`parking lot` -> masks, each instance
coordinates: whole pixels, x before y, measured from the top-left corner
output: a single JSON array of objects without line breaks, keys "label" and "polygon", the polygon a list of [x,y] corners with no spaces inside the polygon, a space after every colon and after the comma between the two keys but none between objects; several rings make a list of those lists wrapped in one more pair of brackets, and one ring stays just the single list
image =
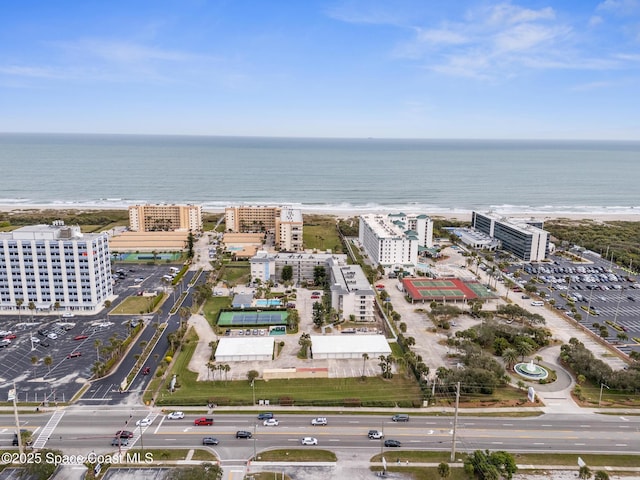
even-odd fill
[{"label": "parking lot", "polygon": [[[640,284],[617,266],[592,253],[586,252],[582,254],[583,262],[574,262],[560,256],[550,256],[550,262],[544,264],[513,266],[509,268],[509,277],[521,286],[533,279],[541,296],[548,302],[553,303],[555,309],[568,317],[577,318],[579,323],[599,336],[606,331],[604,338],[623,352],[628,354],[633,350],[640,350],[640,346],[632,338],[640,336]],[[520,274],[519,279],[512,275],[517,269]]]},{"label": "parking lot", "polygon": [[[15,381],[20,402],[65,402],[70,400],[92,375],[92,367],[98,359],[97,341],[101,348],[108,347],[114,337],[122,341],[128,336],[132,319],[139,319],[142,315],[108,315],[108,309],[94,315],[76,315],[72,317],[64,317],[53,312],[29,314],[0,316],[1,338],[10,340],[0,350],[0,363],[3,367],[0,373],[0,390],[10,389]],[[116,275],[112,305],[115,306],[127,297],[141,292],[162,290],[173,296],[173,289],[161,278],[170,271],[169,266],[131,265],[116,264],[115,269],[124,271],[124,275]],[[151,321],[152,315],[142,317],[147,325]]]}]

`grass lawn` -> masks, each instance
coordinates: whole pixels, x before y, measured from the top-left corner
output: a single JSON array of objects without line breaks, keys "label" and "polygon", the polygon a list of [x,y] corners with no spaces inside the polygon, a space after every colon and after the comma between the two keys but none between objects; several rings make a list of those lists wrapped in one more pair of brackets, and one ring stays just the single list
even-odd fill
[{"label": "grass lawn", "polygon": [[244,261],[234,262],[227,263],[223,266],[220,278],[221,280],[227,282],[231,286],[240,285],[245,284],[250,281],[251,277],[250,265],[249,262]]},{"label": "grass lawn", "polygon": [[299,449],[272,450],[259,453],[257,459],[258,461],[273,462],[336,462],[337,458],[334,452],[326,450],[312,449],[306,449],[303,448]]},{"label": "grass lawn", "polygon": [[275,479],[280,480],[293,480],[289,476],[280,472],[269,472],[265,471],[265,472],[252,473],[250,477],[254,480],[271,480]]},{"label": "grass lawn", "polygon": [[[390,462],[387,469],[388,472],[399,472],[405,475],[407,474],[411,475],[411,478],[415,480],[442,480],[436,468],[411,467],[411,466],[396,467]],[[452,467],[450,469],[450,473],[446,480],[468,480],[472,478],[465,473],[463,468]],[[371,471],[380,471],[382,467],[373,467]]]},{"label": "grass lawn", "polygon": [[[172,461],[185,460],[190,449],[185,449],[181,448],[177,449],[153,449],[145,448],[144,450],[139,448],[135,448],[128,451],[131,454],[135,453],[140,455],[141,459],[146,459],[145,455],[151,454],[153,458],[154,463],[162,461]],[[216,461],[217,457],[209,451],[199,449],[195,449],[193,456],[193,460],[212,461]]]},{"label": "grass lawn", "polygon": [[[396,403],[407,408],[411,407],[414,401],[421,404],[421,393],[414,379],[395,374],[391,380],[384,380],[379,377],[368,377],[364,382],[357,378],[347,378],[331,379],[325,378],[286,380],[255,381],[255,399],[269,399],[271,405],[279,405],[281,397],[292,397],[294,405],[344,405],[344,399],[359,399],[363,405],[386,407],[394,407]],[[226,381],[222,380],[198,382],[196,373],[188,370],[188,364],[197,344],[197,335],[191,330],[187,335],[181,351],[173,366],[171,374],[176,374],[179,386],[173,394],[162,388],[156,400],[157,405],[203,405],[211,401],[221,406],[230,405],[251,405],[253,401],[253,391],[248,381]]]},{"label": "grass lawn", "polygon": [[[111,310],[110,314],[119,315],[125,314],[134,315],[148,313],[155,297],[130,296],[124,299],[118,306]],[[161,300],[156,309],[162,304],[163,300]]]},{"label": "grass lawn", "polygon": [[215,296],[208,299],[204,306],[202,310],[205,317],[211,326],[215,328],[218,314],[221,309],[225,309],[231,308],[231,303],[232,299],[229,297]]},{"label": "grass lawn", "polygon": [[625,407],[634,407],[636,408],[640,406],[640,395],[616,390],[603,388],[602,391],[602,400],[600,404],[600,386],[587,381],[581,387],[582,396],[583,400],[578,400],[574,394],[574,398],[581,406],[588,407],[599,407],[603,408],[610,407],[616,408]]},{"label": "grass lawn", "polygon": [[304,215],[304,219],[303,242],[306,249],[314,249],[323,250],[330,249],[335,253],[342,253],[342,245],[337,230],[335,217],[318,215]]}]

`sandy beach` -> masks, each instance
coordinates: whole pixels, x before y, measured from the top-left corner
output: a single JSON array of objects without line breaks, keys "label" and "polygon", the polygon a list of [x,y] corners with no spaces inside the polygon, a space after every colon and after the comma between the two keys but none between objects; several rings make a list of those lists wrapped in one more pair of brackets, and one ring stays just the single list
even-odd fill
[{"label": "sandy beach", "polygon": [[[529,219],[533,218],[545,221],[549,220],[564,219],[576,221],[584,221],[588,220],[598,222],[617,221],[640,222],[640,210],[637,214],[623,213],[577,213],[521,212],[512,212],[504,213],[504,217]],[[0,204],[0,212],[31,212],[45,210],[72,211],[127,210],[121,206],[97,205],[84,205],[80,204],[72,205],[37,204]],[[322,215],[333,216],[337,218],[350,218],[370,213],[381,214],[397,213],[398,210],[380,208],[374,211],[355,208],[336,211],[328,211],[321,208],[307,207],[301,206],[302,213],[308,215]],[[471,211],[428,210],[423,213],[435,218],[442,218],[465,222],[471,222]],[[203,213],[214,214],[224,214],[224,209],[211,209],[203,208]]]}]

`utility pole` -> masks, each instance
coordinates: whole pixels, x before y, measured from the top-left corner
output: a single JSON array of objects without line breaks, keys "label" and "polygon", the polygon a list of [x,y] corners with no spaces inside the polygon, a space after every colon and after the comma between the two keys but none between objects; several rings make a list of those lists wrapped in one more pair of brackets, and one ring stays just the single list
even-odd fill
[{"label": "utility pole", "polygon": [[8,398],[9,401],[13,400],[14,418],[15,422],[18,445],[19,455],[20,453],[21,457],[24,452],[24,447],[22,443],[22,439],[19,419],[17,405],[17,401],[16,399],[17,395],[17,391],[16,386],[14,381],[13,385],[13,389],[9,391]]},{"label": "utility pole", "polygon": [[450,462],[455,462],[456,444],[457,422],[458,418],[458,412],[460,392],[460,381],[456,385],[456,398],[453,429],[452,442],[452,446]]}]

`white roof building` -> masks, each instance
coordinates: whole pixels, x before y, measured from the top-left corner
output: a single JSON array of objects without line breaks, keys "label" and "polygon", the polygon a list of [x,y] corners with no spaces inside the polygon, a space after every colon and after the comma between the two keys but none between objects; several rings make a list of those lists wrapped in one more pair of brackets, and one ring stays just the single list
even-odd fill
[{"label": "white roof building", "polygon": [[311,335],[313,359],[362,359],[362,355],[366,353],[370,359],[375,359],[382,355],[386,356],[391,354],[391,349],[384,335],[354,334],[341,334],[337,335]]},{"label": "white roof building", "polygon": [[375,293],[364,273],[359,265],[334,265],[331,269],[331,305],[336,311],[340,312],[341,318],[348,319],[352,314],[356,321],[375,321],[375,315],[374,309],[375,303]]},{"label": "white roof building", "polygon": [[382,265],[387,271],[396,268],[402,268],[411,272],[418,261],[419,236],[415,231],[407,229],[406,224],[387,215],[366,214],[360,216],[359,241],[365,251],[375,266]]},{"label": "white roof building", "polygon": [[275,341],[273,337],[267,336],[265,337],[253,337],[221,338],[217,347],[214,359],[218,362],[247,361],[270,361],[273,357],[274,345]]}]

